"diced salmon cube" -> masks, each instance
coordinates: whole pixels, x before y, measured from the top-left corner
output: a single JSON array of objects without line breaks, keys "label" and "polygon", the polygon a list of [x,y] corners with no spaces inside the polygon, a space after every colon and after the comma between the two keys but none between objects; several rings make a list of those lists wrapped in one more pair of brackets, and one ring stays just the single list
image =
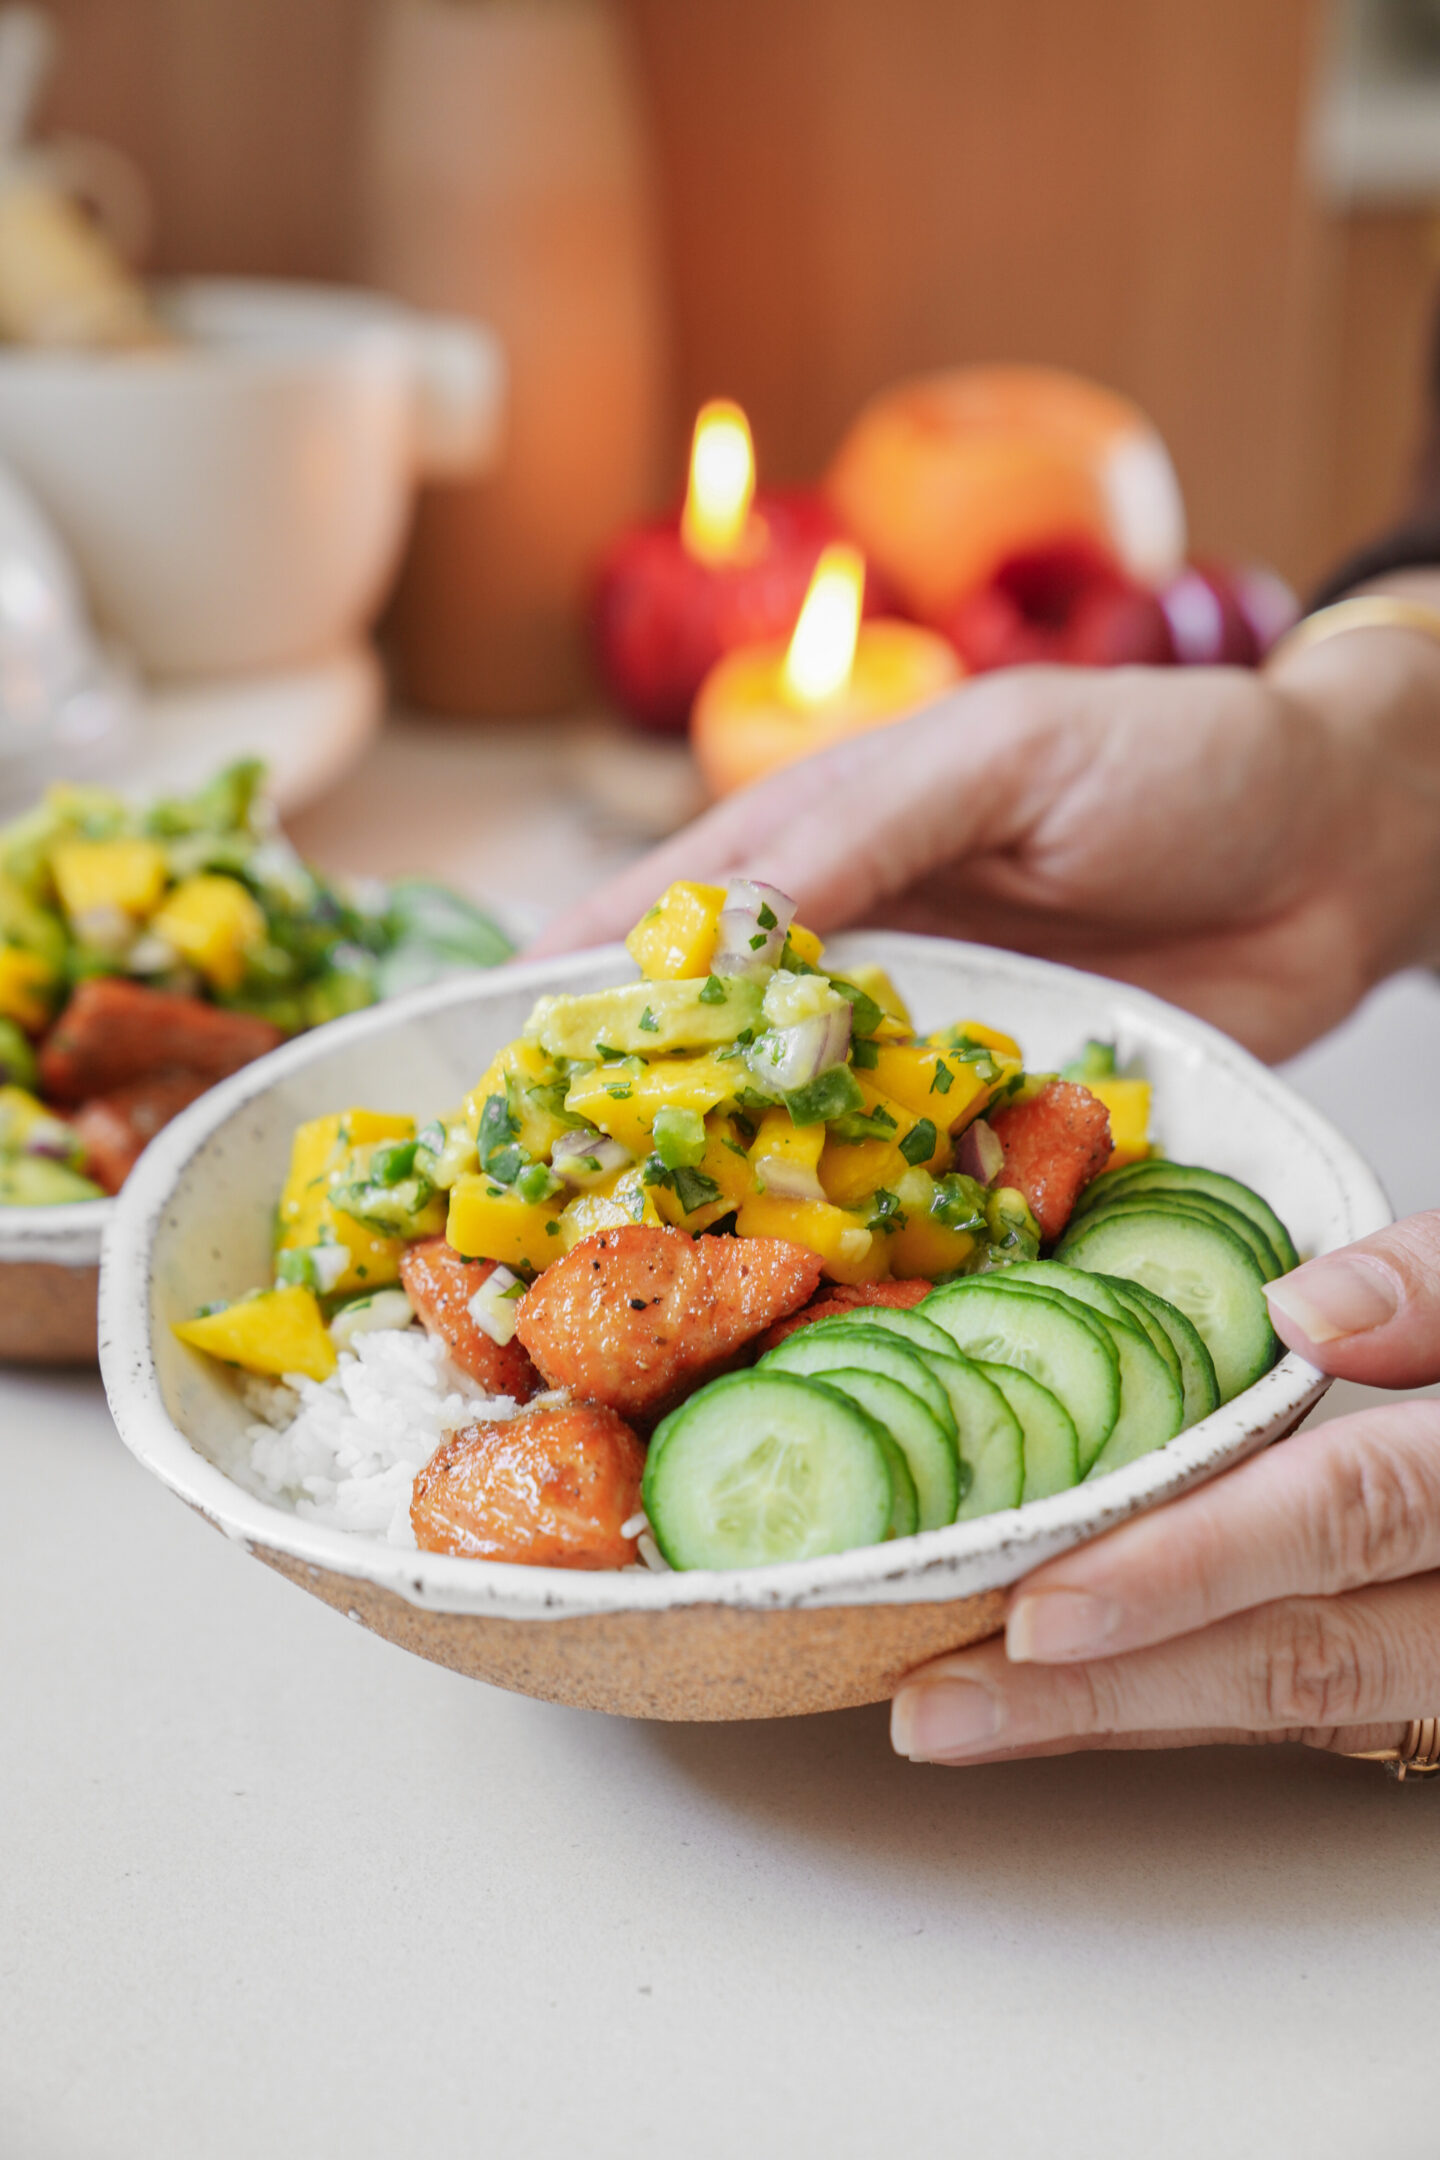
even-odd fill
[{"label": "diced salmon cube", "polygon": [[829,1285],[825,1294],[803,1309],[775,1323],[755,1345],[756,1355],[762,1355],[799,1330],[816,1322],[866,1308],[910,1309],[919,1303],[934,1287],[930,1281],[920,1278],[909,1278],[850,1285]]},{"label": "diced salmon cube", "polygon": [[530,1565],[598,1569],[620,1568],[637,1558],[637,1542],[623,1528],[639,1509],[645,1454],[633,1431],[609,1408],[585,1405],[556,1409],[531,1409],[510,1420],[476,1422],[450,1434],[414,1481],[411,1508],[412,1527],[421,1550]]},{"label": "diced salmon cube", "polygon": [[225,1011],[192,998],[160,992],[121,978],[93,977],[78,985],[38,1052],[41,1083],[45,1098],[60,1104],[77,1104],[162,1073],[186,1071],[212,1084],[274,1048],[283,1040],[280,1030],[255,1016]]},{"label": "diced salmon cube", "polygon": [[1024,1195],[1046,1242],[1052,1242],[1062,1234],[1083,1188],[1106,1166],[1112,1147],[1108,1113],[1104,1105],[1080,1084],[1057,1080],[1049,1082],[1033,1099],[992,1112],[988,1121],[1004,1148],[1004,1166],[995,1183],[1014,1187]]},{"label": "diced salmon cube", "polygon": [[517,1332],[547,1382],[587,1401],[605,1403],[631,1419],[650,1423],[695,1386],[730,1363],[777,1318],[803,1304],[820,1282],[819,1257],[785,1240],[690,1236],[679,1229],[627,1225],[587,1238],[544,1272],[521,1302]]},{"label": "diced salmon cube", "polygon": [[139,1081],[84,1102],[72,1119],[85,1151],[87,1174],[108,1193],[117,1193],[146,1145],[160,1129],[205,1091],[211,1083],[191,1073],[177,1072]]},{"label": "diced salmon cube", "polygon": [[466,1261],[441,1236],[409,1245],[400,1258],[400,1280],[426,1332],[439,1337],[453,1360],[489,1394],[526,1402],[541,1389],[541,1381],[533,1363],[518,1339],[500,1346],[479,1327],[469,1311],[470,1300],[494,1271],[494,1261]]}]

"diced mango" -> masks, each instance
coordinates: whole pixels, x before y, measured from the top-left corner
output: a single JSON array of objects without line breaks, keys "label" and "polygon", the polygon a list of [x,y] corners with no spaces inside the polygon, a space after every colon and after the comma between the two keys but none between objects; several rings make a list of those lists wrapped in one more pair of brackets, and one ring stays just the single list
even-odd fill
[{"label": "diced mango", "polygon": [[303,1123],[294,1134],[290,1164],[277,1213],[278,1251],[303,1250],[322,1244],[336,1244],[346,1249],[347,1266],[332,1288],[338,1295],[385,1286],[398,1280],[403,1240],[381,1236],[334,1206],[329,1196],[332,1183],[356,1173],[368,1158],[368,1150],[381,1140],[408,1139],[415,1134],[413,1118],[356,1108]]},{"label": "diced mango", "polygon": [[515,1125],[514,1140],[536,1161],[547,1160],[556,1139],[568,1128],[568,1120],[545,1102],[541,1091],[551,1088],[559,1077],[557,1067],[538,1044],[521,1039],[509,1043],[494,1059],[475,1089],[466,1097],[463,1116],[477,1138],[486,1101],[493,1096],[503,1096]]},{"label": "diced mango", "polygon": [[655,1205],[660,1190],[645,1187],[638,1165],[620,1173],[605,1187],[577,1195],[563,1209],[559,1220],[561,1249],[566,1253],[584,1239],[603,1230],[633,1224],[659,1228],[663,1221]]},{"label": "diced mango", "polygon": [[1115,1077],[1084,1082],[1087,1090],[1105,1105],[1110,1119],[1112,1153],[1105,1167],[1113,1169],[1147,1158],[1151,1150],[1149,1127],[1152,1090],[1150,1082],[1137,1078]]},{"label": "diced mango", "polygon": [[974,1067],[953,1059],[947,1059],[943,1050],[931,1045],[879,1045],[876,1051],[876,1063],[867,1075],[886,1098],[901,1105],[915,1117],[929,1117],[943,1134],[978,1113],[990,1093],[990,1086],[978,1076]]},{"label": "diced mango", "polygon": [[336,1369],[337,1355],[313,1291],[299,1286],[287,1286],[260,1293],[216,1312],[174,1325],[174,1333],[182,1340],[222,1360],[257,1373],[278,1376],[300,1374],[317,1381],[327,1378]]},{"label": "diced mango", "polygon": [[[827,1195],[836,1205],[855,1208],[880,1188],[891,1189],[912,1165],[899,1145],[920,1121],[905,1104],[885,1094],[866,1071],[857,1074],[865,1114],[881,1113],[893,1120],[893,1136],[848,1143],[830,1135],[820,1162],[820,1179]],[[943,1167],[949,1162],[949,1142],[943,1123],[928,1109],[922,1113],[936,1125],[936,1141],[930,1153],[915,1168]]]},{"label": "diced mango", "polygon": [[741,1206],[755,1188],[754,1174],[739,1131],[729,1117],[713,1116],[707,1120],[706,1149],[697,1169],[719,1187],[719,1197],[687,1213],[682,1207],[677,1193],[665,1185],[646,1189],[660,1218],[665,1222],[697,1233]]},{"label": "diced mango", "polygon": [[976,1248],[977,1240],[972,1232],[952,1230],[930,1215],[910,1213],[903,1228],[893,1233],[889,1240],[892,1273],[899,1278],[923,1278],[933,1280],[963,1268]]},{"label": "diced mango", "polygon": [[467,1259],[488,1259],[513,1267],[520,1266],[539,1272],[561,1255],[560,1209],[555,1200],[527,1204],[512,1188],[501,1185],[482,1173],[462,1175],[451,1189],[446,1234],[449,1244]]},{"label": "diced mango", "polygon": [[56,845],[50,852],[50,866],[61,904],[72,921],[98,910],[117,910],[138,920],[150,914],[164,894],[168,873],[165,852],[155,841],[140,838],[103,840],[69,840]]},{"label": "diced mango", "polygon": [[844,970],[846,977],[878,1004],[882,1012],[908,1033],[914,1028],[911,1016],[903,998],[896,988],[886,970],[872,963],[859,963]]},{"label": "diced mango", "polygon": [[936,1039],[943,1037],[952,1041],[959,1039],[979,1044],[1010,1060],[1023,1063],[1023,1056],[1019,1043],[1008,1035],[977,1021],[965,1019],[940,1032]]},{"label": "diced mango", "polygon": [[867,1230],[861,1217],[825,1202],[784,1200],[765,1194],[755,1194],[746,1199],[736,1218],[739,1235],[782,1238],[805,1247],[820,1256],[824,1273],[833,1280],[849,1283],[880,1279],[890,1272],[889,1240]]},{"label": "diced mango", "polygon": [[575,1078],[565,1098],[566,1110],[591,1122],[637,1155],[649,1152],[655,1115],[663,1107],[693,1110],[703,1117],[733,1096],[736,1087],[749,1079],[741,1061],[702,1056],[693,1058],[661,1058],[637,1071],[624,1063],[608,1063]]},{"label": "diced mango", "polygon": [[32,1034],[40,1033],[50,1017],[55,976],[48,962],[37,954],[17,947],[0,945],[0,1016],[10,1019]]},{"label": "diced mango", "polygon": [[714,956],[719,918],[726,895],[723,887],[676,880],[629,934],[625,945],[646,979],[652,981],[707,977]]},{"label": "diced mango", "polygon": [[778,1107],[764,1113],[750,1151],[750,1165],[761,1190],[769,1192],[774,1187],[784,1197],[786,1176],[817,1178],[827,1128],[821,1123],[797,1128],[787,1109]]},{"label": "diced mango", "polygon": [[[823,942],[816,934],[797,922],[793,922],[787,934],[787,941],[793,954],[809,966],[817,968],[824,950]],[[858,981],[858,974],[852,970],[850,979]]]},{"label": "diced mango", "polygon": [[152,917],[150,927],[220,991],[234,990],[244,977],[248,954],[266,940],[266,919],[256,900],[238,879],[219,873],[202,873],[181,882]]}]

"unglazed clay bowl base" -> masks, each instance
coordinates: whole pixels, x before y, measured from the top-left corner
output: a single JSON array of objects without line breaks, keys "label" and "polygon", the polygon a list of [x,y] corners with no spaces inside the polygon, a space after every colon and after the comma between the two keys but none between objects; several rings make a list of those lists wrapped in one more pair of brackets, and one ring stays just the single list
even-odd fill
[{"label": "unglazed clay bowl base", "polygon": [[106,1198],[53,1208],[0,1207],[0,1363],[37,1364],[94,1364],[97,1353],[97,1308],[98,1274],[103,1234],[114,1204]]},{"label": "unglazed clay bowl base", "polygon": [[[1033,1504],[890,1544],[750,1571],[668,1573],[541,1570],[417,1552],[319,1524],[260,1494],[248,1471],[247,1414],[224,1369],[177,1341],[171,1326],[204,1302],[232,1298],[269,1279],[271,1218],[297,1122],[358,1103],[427,1117],[460,1101],[498,1048],[519,1033],[538,994],[600,987],[633,978],[627,955],[618,950],[522,965],[437,986],[301,1038],[213,1089],[153,1141],[113,1208],[101,1277],[101,1365],[124,1442],[171,1489],[267,1564],[348,1617],[435,1663],[541,1698],[632,1716],[708,1720],[801,1714],[882,1699],[915,1663],[982,1638],[1000,1626],[1006,1587],[1040,1563],[1197,1484],[1294,1429],[1328,1385],[1314,1367],[1288,1354],[1256,1385],[1163,1449],[1111,1475]],[[1375,1179],[1348,1143],[1279,1079],[1214,1030],[1136,990],[1031,959],[938,940],[878,932],[837,937],[830,950],[837,966],[868,960],[888,968],[923,1028],[975,1017],[1018,1036],[1034,1069],[1056,1069],[1088,1036],[1114,1037],[1122,1063],[1137,1057],[1155,1083],[1157,1135],[1172,1157],[1221,1167],[1264,1191],[1306,1252],[1328,1251],[1384,1224],[1390,1213]]]}]

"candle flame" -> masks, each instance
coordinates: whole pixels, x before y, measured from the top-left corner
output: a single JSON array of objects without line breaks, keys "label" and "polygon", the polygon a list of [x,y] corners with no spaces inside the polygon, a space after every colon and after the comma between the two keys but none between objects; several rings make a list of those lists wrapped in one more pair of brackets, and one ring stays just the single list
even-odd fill
[{"label": "candle flame", "polygon": [[842,690],[850,680],[858,639],[865,580],[864,558],[854,547],[841,543],[827,546],[820,555],[787,652],[782,673],[784,693],[792,702],[804,706],[821,705]]},{"label": "candle flame", "polygon": [[733,560],[741,553],[754,492],[755,464],[749,423],[740,407],[729,400],[714,400],[704,405],[697,416],[692,445],[688,488],[681,523],[682,541],[688,552],[706,562]]}]

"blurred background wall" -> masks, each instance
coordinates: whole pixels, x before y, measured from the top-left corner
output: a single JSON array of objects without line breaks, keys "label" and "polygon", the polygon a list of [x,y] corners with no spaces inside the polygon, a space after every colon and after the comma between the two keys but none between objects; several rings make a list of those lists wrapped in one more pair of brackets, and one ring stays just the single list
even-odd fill
[{"label": "blurred background wall", "polygon": [[[1111,382],[1147,407],[1169,441],[1188,496],[1197,548],[1267,557],[1302,585],[1391,510],[1415,434],[1440,222],[1425,199],[1346,205],[1327,198],[1312,176],[1311,115],[1331,17],[1318,0],[716,0],[616,0],[641,88],[663,252],[670,363],[664,427],[676,457],[698,399],[723,390],[749,407],[764,468],[776,480],[814,474],[863,395],[900,374],[946,362],[998,357],[1055,360]],[[158,267],[345,276],[365,260],[358,122],[375,23],[370,0],[53,0],[66,40],[49,116],[115,140],[144,164],[156,189]]]}]

